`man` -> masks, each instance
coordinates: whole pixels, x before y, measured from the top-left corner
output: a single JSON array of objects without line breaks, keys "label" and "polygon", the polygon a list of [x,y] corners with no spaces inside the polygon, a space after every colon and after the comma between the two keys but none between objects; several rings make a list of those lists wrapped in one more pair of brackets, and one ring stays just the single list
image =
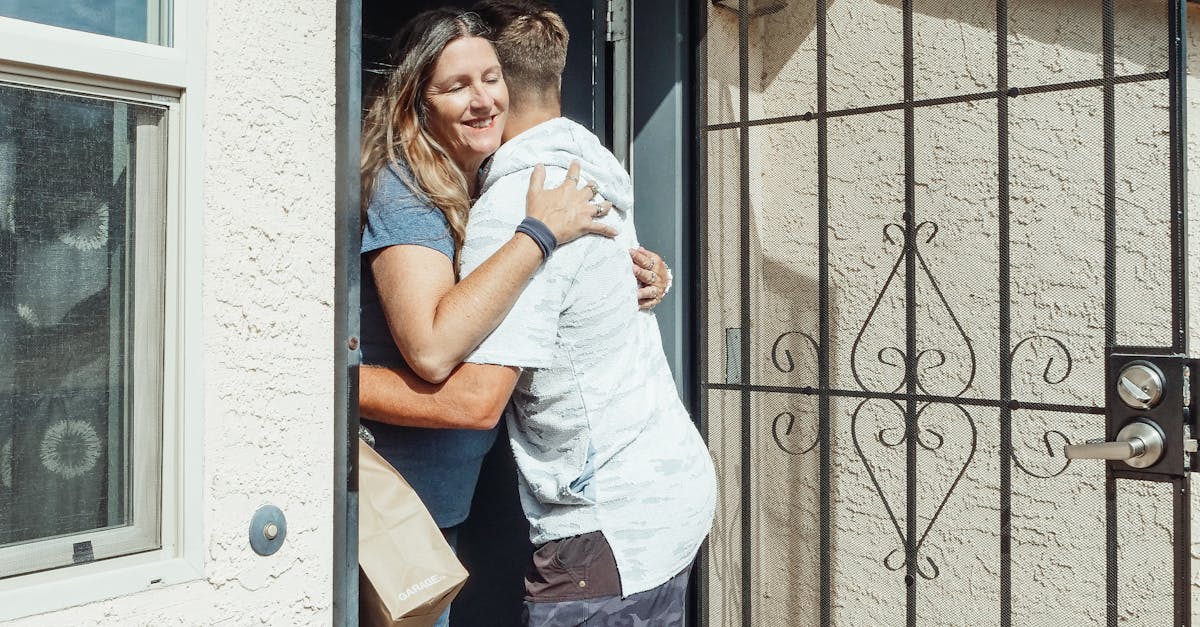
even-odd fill
[{"label": "man", "polygon": [[682,623],[688,569],[710,526],[716,496],[711,459],[675,391],[655,319],[634,306],[635,279],[621,266],[627,248],[635,245],[632,188],[626,171],[588,130],[560,116],[560,86],[569,38],[563,22],[547,3],[534,0],[485,0],[472,7],[489,25],[509,90],[510,108],[504,143],[487,168],[480,198],[473,207],[461,258],[464,275],[479,265],[505,241],[523,217],[519,207],[535,165],[546,163],[549,181],[563,176],[572,159],[582,161],[584,178],[617,208],[606,218],[620,233],[614,240],[588,238],[554,253],[531,281],[504,321],[466,361],[522,368],[508,418],[510,438],[519,469],[521,498],[536,550],[526,587],[529,625],[604,624],[619,617],[635,617],[654,625]]},{"label": "man", "polygon": [[[462,254],[462,271],[465,276],[497,249],[524,217],[520,209],[535,164],[546,163],[549,182],[561,181],[571,160],[582,160],[584,178],[617,207],[606,219],[621,232],[617,239],[585,238],[550,255],[506,318],[447,383],[434,389],[414,407],[398,395],[362,411],[401,420],[439,403],[464,411],[490,411],[512,391],[513,405],[507,419],[511,443],[517,461],[522,502],[536,549],[526,583],[526,624],[551,626],[640,621],[652,625],[682,625],[688,570],[710,526],[715,502],[715,480],[710,457],[676,393],[653,316],[635,308],[636,282],[627,269],[627,249],[635,245],[631,184],[620,164],[586,129],[560,117],[560,83],[566,55],[567,33],[560,17],[546,3],[529,0],[490,0],[473,7],[490,24],[511,97],[504,143],[487,169],[479,201],[473,207]],[[522,369],[514,390],[498,384],[513,365]]]}]

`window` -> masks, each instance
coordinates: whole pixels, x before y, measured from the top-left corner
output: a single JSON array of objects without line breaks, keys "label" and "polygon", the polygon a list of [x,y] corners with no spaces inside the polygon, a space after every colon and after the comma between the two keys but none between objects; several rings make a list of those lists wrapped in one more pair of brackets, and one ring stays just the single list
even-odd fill
[{"label": "window", "polygon": [[0,0],[0,621],[198,578],[203,565],[200,381],[201,156],[204,2],[181,3],[177,12],[172,0]]},{"label": "window", "polygon": [[159,45],[171,45],[170,17],[172,8],[172,0],[76,0],[72,2],[63,2],[47,0],[0,0],[0,15],[21,20]]},{"label": "window", "polygon": [[0,577],[159,548],[160,450],[165,194],[166,108],[59,92],[0,82],[0,403]]}]

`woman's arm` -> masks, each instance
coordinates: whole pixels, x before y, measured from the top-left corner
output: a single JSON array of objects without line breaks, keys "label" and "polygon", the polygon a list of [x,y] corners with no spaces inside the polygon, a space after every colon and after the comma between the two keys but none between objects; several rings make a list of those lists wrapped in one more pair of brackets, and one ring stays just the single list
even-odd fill
[{"label": "woman's arm", "polygon": [[[507,243],[462,281],[456,284],[453,265],[445,255],[421,245],[400,245],[387,247],[373,254],[369,259],[383,311],[395,342],[405,360],[418,376],[433,383],[440,383],[500,322],[515,302],[524,286],[543,261],[541,250],[533,240],[523,233],[516,233]],[[588,232],[613,236],[615,231],[593,219],[605,213],[588,202],[594,194],[587,188],[575,188],[580,165],[573,163],[563,184],[551,190],[543,189],[546,171],[540,166],[534,170],[527,197],[527,213],[542,220],[563,243]]]}]

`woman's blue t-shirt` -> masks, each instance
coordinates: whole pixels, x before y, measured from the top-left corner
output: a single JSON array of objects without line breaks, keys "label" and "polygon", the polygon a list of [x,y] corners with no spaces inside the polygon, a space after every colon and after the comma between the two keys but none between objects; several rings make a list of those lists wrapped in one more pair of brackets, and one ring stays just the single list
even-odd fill
[{"label": "woman's blue t-shirt", "polygon": [[[496,439],[496,429],[485,430],[430,429],[394,426],[365,419],[364,423],[376,438],[376,450],[400,472],[420,497],[439,527],[445,528],[460,524],[467,516],[483,458]],[[421,245],[442,253],[452,260],[454,247],[448,224],[442,212],[416,195],[390,165],[378,175],[372,200],[367,208],[361,248],[360,338],[362,364],[392,366],[404,364],[403,357],[395,345],[381,307],[376,286],[368,261],[369,253],[394,245]],[[402,284],[387,289],[406,289]]]}]

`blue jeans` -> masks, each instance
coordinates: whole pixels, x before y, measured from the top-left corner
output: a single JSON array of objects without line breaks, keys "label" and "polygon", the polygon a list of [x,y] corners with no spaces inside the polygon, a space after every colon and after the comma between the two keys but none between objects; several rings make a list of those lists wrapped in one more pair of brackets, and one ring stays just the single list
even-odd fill
[{"label": "blue jeans", "polygon": [[[457,539],[458,531],[457,527],[442,528],[442,532],[447,542],[452,550],[456,551]],[[444,613],[438,620],[434,627],[449,627],[450,623],[450,616],[451,608],[448,606]]]}]

